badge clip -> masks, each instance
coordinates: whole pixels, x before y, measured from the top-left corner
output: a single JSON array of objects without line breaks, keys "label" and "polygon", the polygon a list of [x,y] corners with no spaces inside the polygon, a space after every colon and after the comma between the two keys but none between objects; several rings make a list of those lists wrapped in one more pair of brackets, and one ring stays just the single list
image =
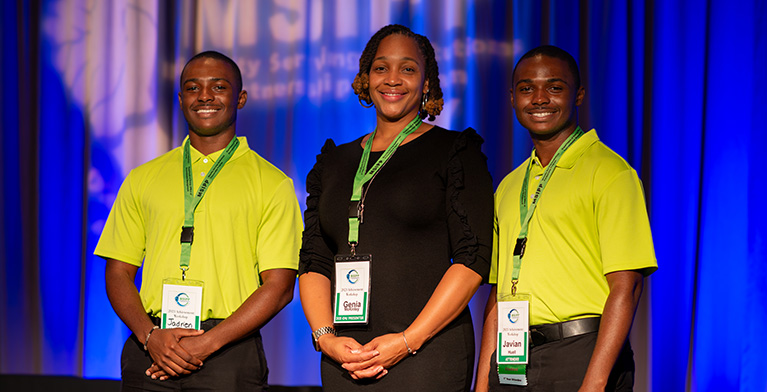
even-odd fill
[{"label": "badge clip", "polygon": [[525,238],[517,238],[516,243],[514,250],[513,255],[521,257],[525,254],[524,253],[526,247],[527,237],[523,237]]},{"label": "badge clip", "polygon": [[194,227],[192,226],[186,227],[188,226],[182,226],[180,241],[183,245],[183,243],[187,243],[191,244],[193,241],[194,234],[193,236]]}]

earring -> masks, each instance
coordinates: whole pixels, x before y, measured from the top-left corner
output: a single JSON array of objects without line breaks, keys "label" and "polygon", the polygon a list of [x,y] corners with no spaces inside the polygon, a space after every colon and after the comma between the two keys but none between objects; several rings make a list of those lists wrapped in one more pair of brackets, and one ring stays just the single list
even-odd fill
[{"label": "earring", "polygon": [[421,102],[420,112],[424,112],[425,111],[425,107],[428,102],[428,97],[429,91],[427,91],[424,95],[423,93],[422,104]]},{"label": "earring", "polygon": [[365,108],[369,108],[374,106],[374,103],[371,102],[369,105],[365,105],[362,100],[361,97],[358,96],[358,100],[361,106]]}]

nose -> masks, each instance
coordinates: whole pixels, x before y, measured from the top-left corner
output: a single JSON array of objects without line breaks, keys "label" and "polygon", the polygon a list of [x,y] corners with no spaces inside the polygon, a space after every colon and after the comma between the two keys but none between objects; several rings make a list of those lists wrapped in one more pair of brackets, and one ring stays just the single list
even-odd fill
[{"label": "nose", "polygon": [[385,80],[386,85],[392,86],[396,86],[401,84],[402,82],[399,72],[395,71],[396,70],[392,70],[387,73]]},{"label": "nose", "polygon": [[546,89],[537,89],[533,91],[532,103],[535,105],[539,105],[548,104],[550,100],[548,95],[545,90]]},{"label": "nose", "polygon": [[213,99],[213,95],[211,91],[209,89],[205,88],[200,88],[197,100],[201,102],[205,102],[212,101]]}]

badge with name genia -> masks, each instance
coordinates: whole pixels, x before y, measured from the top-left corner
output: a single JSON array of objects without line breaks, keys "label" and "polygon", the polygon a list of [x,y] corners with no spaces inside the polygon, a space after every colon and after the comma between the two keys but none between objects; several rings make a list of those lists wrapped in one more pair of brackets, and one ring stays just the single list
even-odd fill
[{"label": "badge with name genia", "polygon": [[502,384],[527,386],[526,371],[529,355],[529,307],[531,295],[519,293],[515,295],[504,295],[497,301],[497,313],[498,323],[497,327],[498,337],[496,349],[499,379]]},{"label": "badge with name genia", "polygon": [[368,320],[370,285],[370,278],[371,254],[359,254],[357,255],[336,255],[335,260],[335,291],[334,324],[367,324]]}]

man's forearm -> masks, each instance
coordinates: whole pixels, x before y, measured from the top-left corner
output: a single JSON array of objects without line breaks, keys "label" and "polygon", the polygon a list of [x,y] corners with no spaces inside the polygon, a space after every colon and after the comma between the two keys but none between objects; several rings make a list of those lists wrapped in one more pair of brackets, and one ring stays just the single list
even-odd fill
[{"label": "man's forearm", "polygon": [[476,382],[476,392],[483,392],[488,390],[489,378],[491,367],[492,354],[495,349],[495,345],[497,334],[497,286],[493,285],[487,301],[484,313],[484,320],[477,371]]},{"label": "man's forearm", "polygon": [[291,301],[293,296],[293,290],[297,271],[289,269],[274,269],[262,272],[263,285],[253,292],[235,312],[215,327],[201,336],[206,338],[211,346],[212,353],[227,344],[238,340],[250,334],[263,326]]},{"label": "man's forearm", "polygon": [[642,292],[643,278],[640,273],[633,271],[619,271],[607,275],[610,292],[604,308],[595,348],[590,361],[588,369],[583,381],[582,390],[593,388],[604,390],[611,371],[625,342],[631,327],[638,302]]},{"label": "man's forearm", "polygon": [[137,289],[134,283],[135,276],[138,268],[126,263],[112,259],[108,259],[105,271],[106,289],[108,298],[115,312],[118,316],[138,338],[141,343],[145,343],[146,336],[151,331],[154,326],[143,306]]}]

